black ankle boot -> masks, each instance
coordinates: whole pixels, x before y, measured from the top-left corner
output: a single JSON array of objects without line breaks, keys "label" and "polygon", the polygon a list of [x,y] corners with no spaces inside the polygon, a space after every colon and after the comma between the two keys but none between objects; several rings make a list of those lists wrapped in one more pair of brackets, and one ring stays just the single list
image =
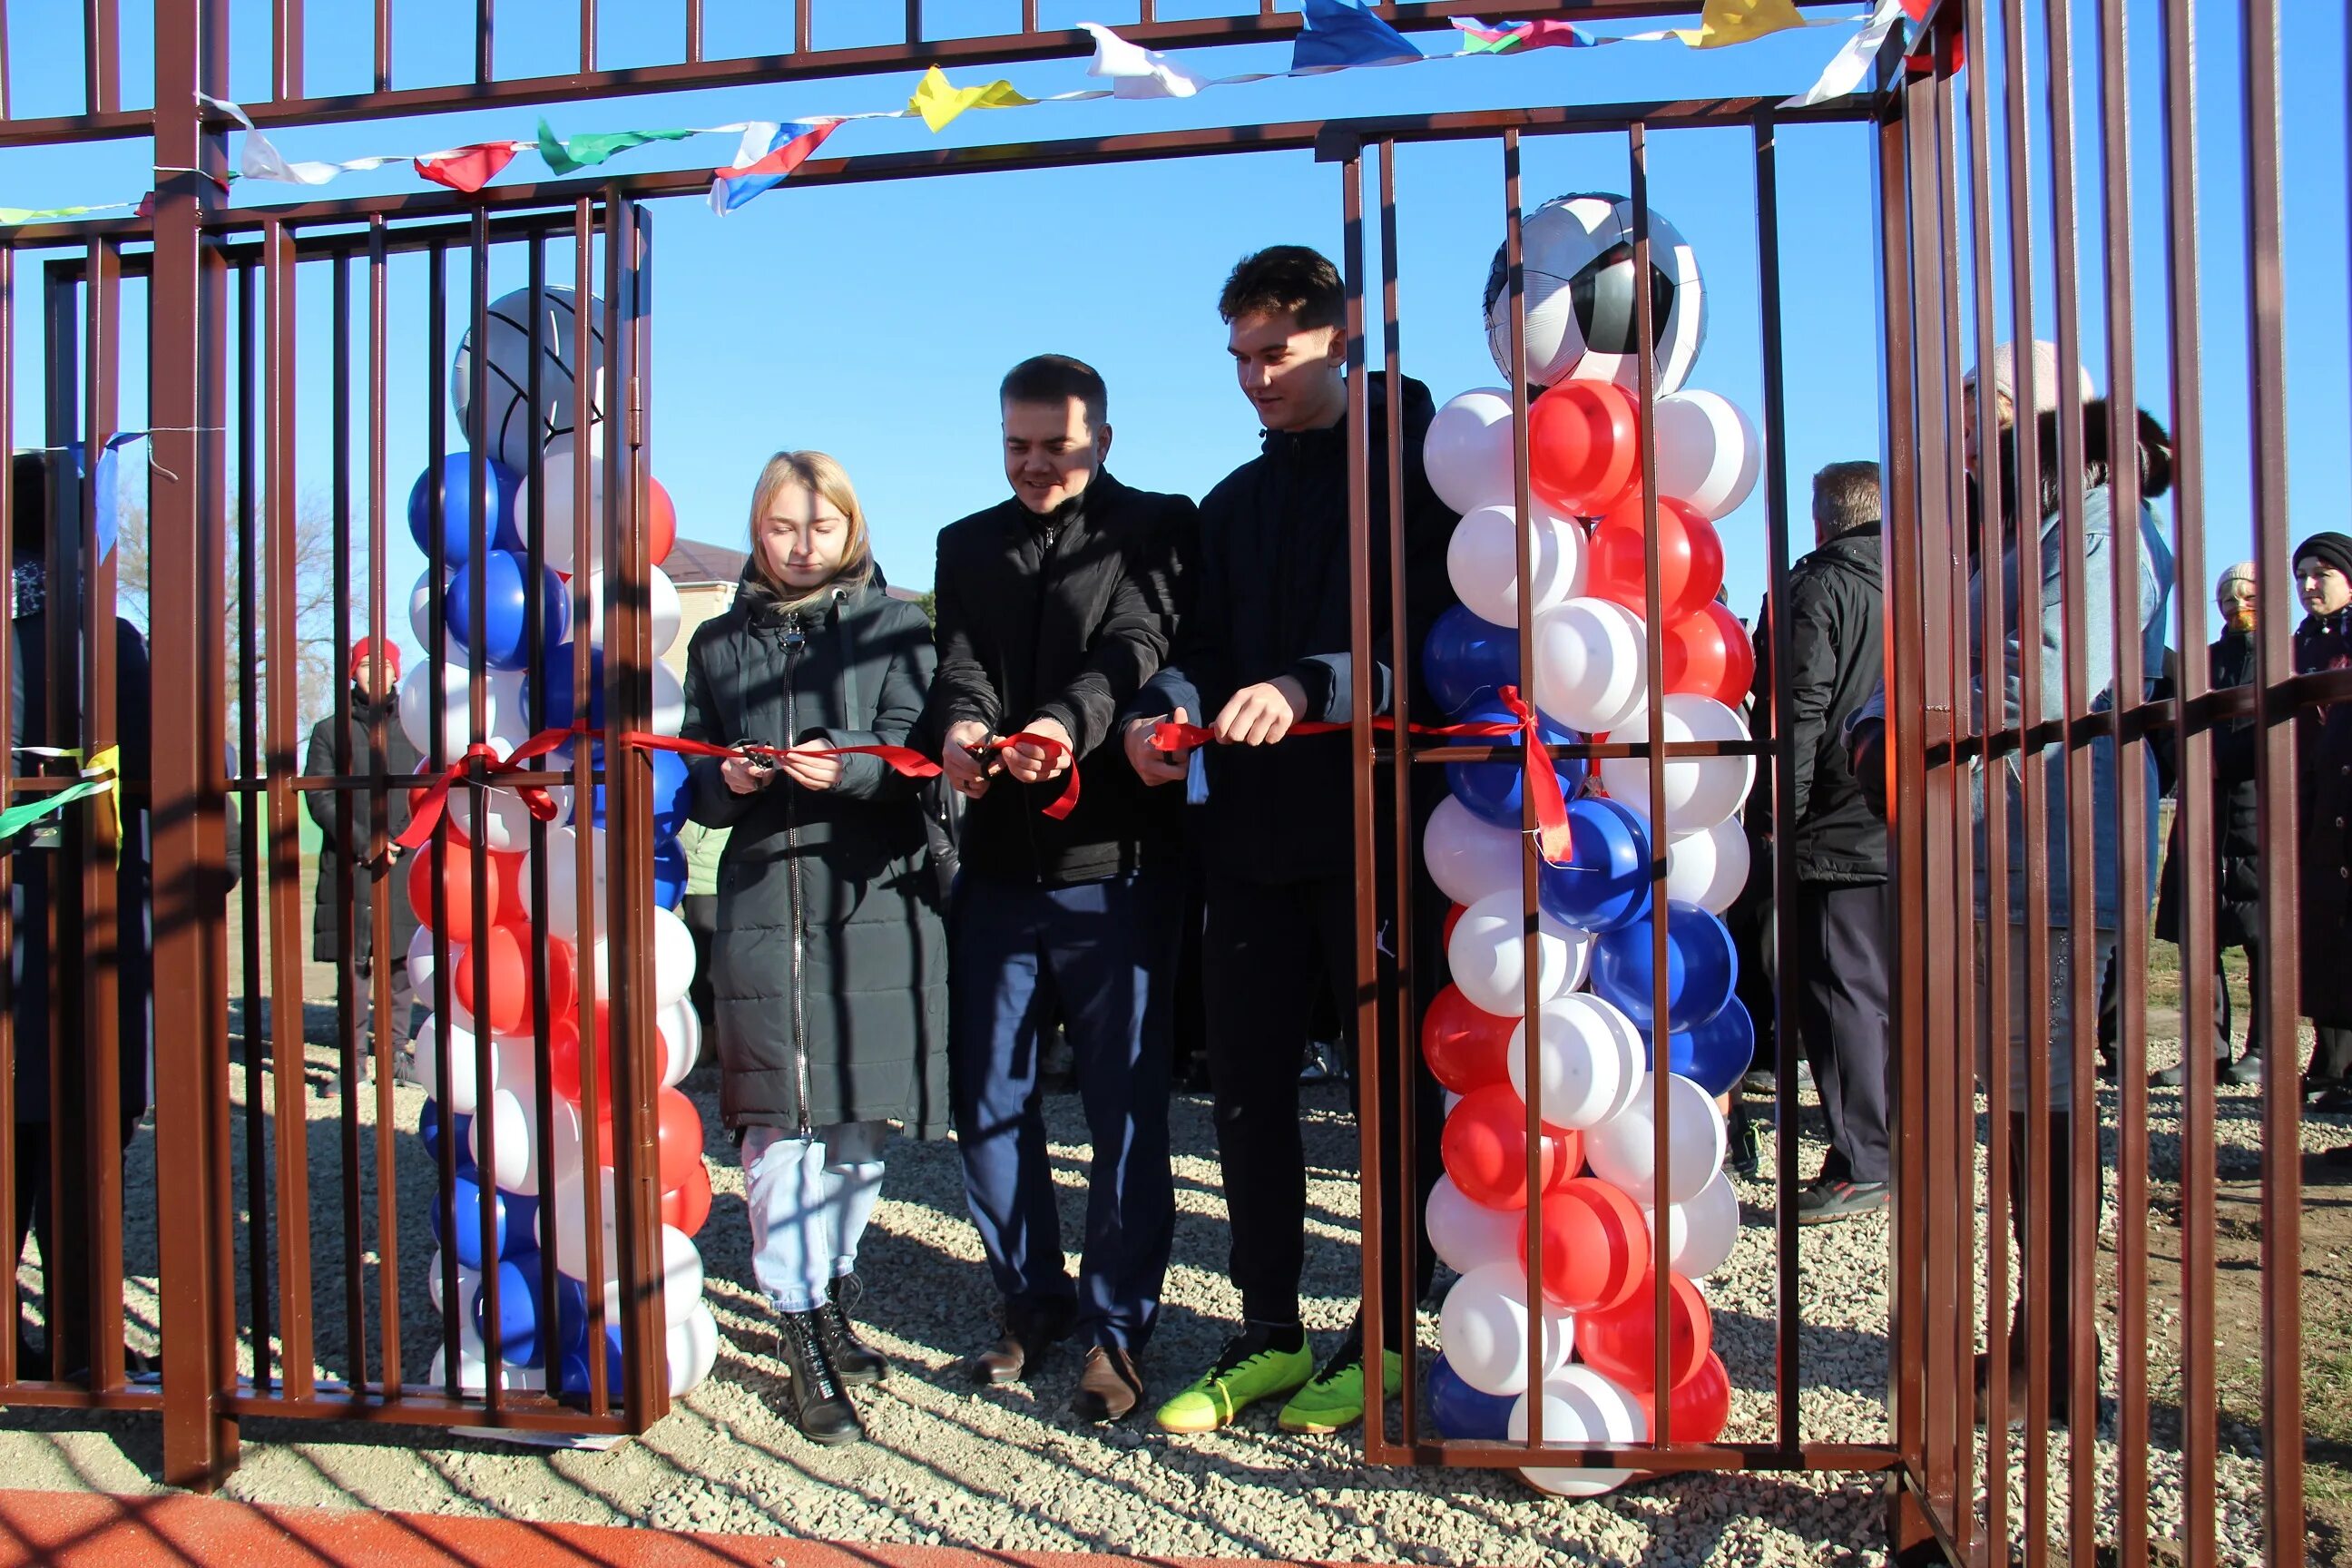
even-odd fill
[{"label": "black ankle boot", "polygon": [[843,1304],[843,1280],[838,1277],[828,1289],[827,1300],[816,1310],[825,1351],[841,1383],[847,1386],[866,1386],[879,1384],[887,1373],[887,1358],[860,1338]]},{"label": "black ankle boot", "polygon": [[857,1442],[866,1435],[856,1411],[826,1355],[824,1331],[818,1311],[782,1313],[780,1324],[780,1352],[788,1373],[792,1419],[805,1436],[815,1443],[831,1446]]}]

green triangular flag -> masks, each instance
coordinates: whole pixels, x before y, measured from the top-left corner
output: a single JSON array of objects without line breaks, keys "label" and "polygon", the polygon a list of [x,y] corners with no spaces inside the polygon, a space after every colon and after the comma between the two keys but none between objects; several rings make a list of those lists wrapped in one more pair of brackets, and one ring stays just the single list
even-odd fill
[{"label": "green triangular flag", "polygon": [[601,163],[618,153],[652,142],[682,140],[698,134],[698,131],[684,129],[593,133],[560,141],[542,117],[538,125],[538,148],[544,161],[555,174],[566,174]]}]

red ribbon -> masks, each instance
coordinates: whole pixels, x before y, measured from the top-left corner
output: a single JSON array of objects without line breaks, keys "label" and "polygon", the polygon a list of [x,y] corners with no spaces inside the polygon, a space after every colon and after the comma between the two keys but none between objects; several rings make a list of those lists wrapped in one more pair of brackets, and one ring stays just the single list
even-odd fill
[{"label": "red ribbon", "polygon": [[[403,849],[416,850],[431,838],[446,811],[448,794],[455,784],[470,776],[471,763],[479,759],[488,778],[525,771],[527,764],[580,734],[593,735],[597,732],[583,725],[544,731],[528,739],[502,759],[488,742],[472,745],[414,797],[410,824],[392,841]],[[531,784],[516,789],[530,814],[540,821],[551,821],[559,811],[545,787]]]},{"label": "red ribbon", "polygon": [[878,758],[904,777],[927,779],[941,773],[940,765],[910,748],[886,745],[789,749],[751,742],[729,746],[647,732],[623,732],[615,743],[635,749],[667,751],[683,755],[721,758],[739,757],[761,757],[778,763],[789,756],[821,759],[868,754]]},{"label": "red ribbon", "polygon": [[[1510,722],[1486,721],[1444,725],[1406,725],[1410,734],[1435,738],[1517,738],[1525,749],[1529,782],[1534,790],[1537,847],[1544,860],[1554,865],[1567,865],[1571,850],[1570,830],[1554,763],[1538,733],[1538,718],[1515,685],[1498,688],[1498,700],[1515,716]],[[1152,749],[1172,752],[1217,741],[1213,728],[1163,720],[1154,726],[1151,737]],[[1340,732],[1352,727],[1346,722],[1311,721],[1294,724],[1285,737]],[[1373,729],[1393,733],[1397,727],[1390,716],[1374,716]]]}]

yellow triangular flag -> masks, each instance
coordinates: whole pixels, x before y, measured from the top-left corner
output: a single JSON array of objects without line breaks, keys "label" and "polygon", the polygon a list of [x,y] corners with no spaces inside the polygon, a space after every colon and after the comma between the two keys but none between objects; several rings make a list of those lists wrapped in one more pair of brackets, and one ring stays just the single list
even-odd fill
[{"label": "yellow triangular flag", "polygon": [[1677,37],[1691,48],[1709,48],[1743,43],[1780,31],[1806,26],[1791,0],[1705,0],[1699,29],[1673,29]]},{"label": "yellow triangular flag", "polygon": [[939,67],[933,66],[927,71],[909,100],[908,108],[920,115],[935,134],[969,109],[996,109],[1031,105],[1038,101],[1018,92],[1007,80],[1000,79],[981,87],[955,88]]}]

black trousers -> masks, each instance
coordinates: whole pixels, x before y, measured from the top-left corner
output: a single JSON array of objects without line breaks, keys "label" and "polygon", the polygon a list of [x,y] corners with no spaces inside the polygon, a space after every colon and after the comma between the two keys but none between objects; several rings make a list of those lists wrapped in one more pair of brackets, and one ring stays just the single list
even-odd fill
[{"label": "black trousers", "polygon": [[[2226,1064],[2232,1056],[2231,1034],[2233,1009],[2222,958],[2227,948],[2216,948],[2214,973],[2215,1016],[2214,1058]],[[2120,1038],[2119,950],[2110,959],[2103,977],[2098,1039],[2103,1049],[2112,1054]],[[2258,1010],[2250,1009],[2245,1056],[2263,1057],[2264,1048],[2260,1035]],[[2259,942],[2244,942],[2251,972],[2259,975],[2262,960]]]},{"label": "black trousers", "polygon": [[[1280,1326],[1297,1325],[1306,1219],[1306,1162],[1299,1123],[1299,1082],[1318,996],[1328,996],[1340,1013],[1351,1068],[1362,1050],[1356,1037],[1355,886],[1344,878],[1261,885],[1213,872],[1206,889],[1202,973],[1213,1112],[1231,1232],[1230,1275],[1241,1292],[1245,1320]],[[1399,1344],[1411,1311],[1432,1283],[1435,1258],[1423,1230],[1427,1196],[1440,1173],[1441,1100],[1415,1050],[1408,1077],[1392,1069],[1382,1074],[1381,1141],[1377,1173],[1383,1218],[1384,1344]],[[1425,1003],[1442,985],[1443,901],[1433,892],[1415,917],[1416,994]],[[1402,1159],[1402,1117],[1414,1118],[1416,1160],[1409,1173]],[[1383,970],[1393,973],[1393,922],[1383,921]],[[1409,1278],[1402,1269],[1405,1237],[1413,1236],[1416,1268]],[[1360,1114],[1361,1070],[1350,1076],[1351,1106]],[[1401,1061],[1395,1041],[1387,1041],[1383,1062]]]},{"label": "black trousers", "polygon": [[[12,1265],[22,1262],[27,1233],[36,1237],[41,1253],[45,1294],[53,1281],[58,1319],[47,1326],[47,1350],[36,1352],[29,1347],[21,1316],[18,1324],[19,1378],[40,1379],[83,1373],[92,1363],[89,1237],[79,1187],[68,1196],[60,1224],[51,1179],[54,1148],[63,1143],[69,1182],[87,1154],[88,1139],[78,1126],[60,1137],[49,1121],[20,1121],[14,1125],[15,1244],[11,1253]],[[125,1104],[119,1116],[120,1147],[127,1151],[144,1112]],[[109,1314],[119,1319],[120,1303]]]},{"label": "black trousers", "polygon": [[1828,1122],[1831,1148],[1822,1168],[1822,1179],[1882,1184],[1889,1174],[1887,1071],[1890,1046],[1888,1010],[1893,889],[1890,883],[1854,885],[1801,883],[1792,918],[1802,977],[1797,1009],[1802,1044]]}]

